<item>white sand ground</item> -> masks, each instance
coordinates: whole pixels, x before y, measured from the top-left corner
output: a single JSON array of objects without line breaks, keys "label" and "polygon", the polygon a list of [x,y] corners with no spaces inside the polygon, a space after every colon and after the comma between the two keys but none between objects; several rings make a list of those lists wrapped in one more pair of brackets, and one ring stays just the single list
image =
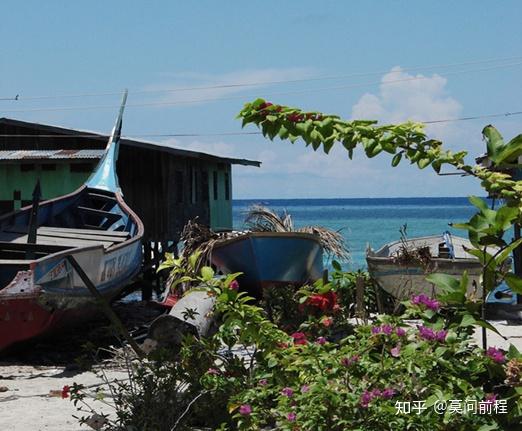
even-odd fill
[{"label": "white sand ground", "polygon": [[[97,384],[101,382],[93,372],[84,372],[77,374],[66,373],[63,367],[36,367],[32,366],[0,363],[0,387],[7,387],[7,392],[0,392],[0,431],[76,431],[92,429],[86,425],[80,426],[78,422],[72,415],[83,415],[78,413],[69,399],[62,399],[59,394],[64,385],[70,385],[74,382],[83,384],[87,386]],[[522,352],[522,325],[514,325],[504,321],[491,322],[507,340],[488,330],[488,345],[507,349],[509,344],[513,344]],[[110,379],[126,379],[126,373],[122,370],[111,370],[106,373]],[[477,344],[481,345],[481,327],[474,333]],[[111,408],[105,408],[103,413],[111,413]],[[57,395],[51,396],[49,391],[55,391]]]},{"label": "white sand ground", "polygon": [[[37,367],[22,365],[0,365],[0,387],[6,387],[8,391],[0,392],[0,430],[5,431],[70,431],[93,430],[86,425],[80,426],[78,420],[73,415],[83,416],[76,409],[70,399],[62,399],[60,392],[65,385],[70,385],[74,382],[83,384],[87,386],[100,383],[99,379],[93,372],[85,372],[73,375],[65,372],[63,368],[43,367]],[[111,379],[126,379],[126,373],[122,371],[111,371],[107,372]],[[105,408],[104,413],[110,413],[111,408]],[[54,397],[49,391],[55,391]]]}]

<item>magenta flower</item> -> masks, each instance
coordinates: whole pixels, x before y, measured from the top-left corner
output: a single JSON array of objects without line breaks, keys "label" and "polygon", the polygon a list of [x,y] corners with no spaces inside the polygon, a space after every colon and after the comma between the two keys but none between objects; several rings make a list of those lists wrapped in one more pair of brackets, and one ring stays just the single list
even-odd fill
[{"label": "magenta flower", "polygon": [[239,413],[244,416],[249,416],[252,412],[252,407],[248,404],[244,404],[240,406]]},{"label": "magenta flower", "polygon": [[375,326],[371,328],[371,333],[374,334],[379,334],[381,331],[381,327],[379,326]]},{"label": "magenta flower", "polygon": [[369,404],[374,398],[374,397],[373,393],[366,390],[365,390],[361,396],[360,400],[360,404],[363,408],[367,408]]},{"label": "magenta flower", "polygon": [[324,345],[326,342],[326,338],[321,336],[317,338],[316,343],[320,345]]},{"label": "magenta flower", "polygon": [[293,412],[287,414],[287,420],[291,422],[295,421],[296,419],[296,414]]},{"label": "magenta flower", "polygon": [[419,336],[424,339],[430,341],[435,340],[436,336],[435,332],[430,328],[421,325],[417,327],[419,331]]},{"label": "magenta flower", "polygon": [[435,337],[436,341],[443,342],[445,341],[448,331],[446,330],[440,330],[435,333]]},{"label": "magenta flower", "polygon": [[229,288],[233,290],[238,290],[239,288],[239,284],[237,280],[234,280],[230,283]]},{"label": "magenta flower", "polygon": [[221,372],[217,369],[213,368],[209,368],[207,371],[207,374],[212,375],[219,375],[220,373]]},{"label": "magenta flower", "polygon": [[485,402],[490,404],[494,404],[497,399],[498,395],[494,393],[489,393],[488,395],[487,393],[484,399]]},{"label": "magenta flower", "polygon": [[495,362],[500,364],[505,362],[506,358],[503,352],[499,349],[495,347],[489,347],[486,352],[486,355]]},{"label": "magenta flower", "polygon": [[308,385],[303,385],[301,388],[301,393],[305,393],[309,392],[310,389]]},{"label": "magenta flower", "polygon": [[268,383],[267,379],[262,379],[260,380],[259,380],[258,384],[261,386],[266,386]]},{"label": "magenta flower", "polygon": [[386,324],[381,327],[382,334],[383,333],[387,335],[391,335],[393,332],[393,327],[391,325],[387,324]]},{"label": "magenta flower", "polygon": [[429,298],[428,296],[421,294],[422,295],[413,296],[411,299],[411,303],[414,305],[422,305],[431,310],[436,311],[440,308],[440,303],[435,299]]},{"label": "magenta flower", "polygon": [[290,398],[292,397],[294,392],[293,391],[291,388],[287,387],[286,387],[282,389],[281,393],[282,395],[287,397]]},{"label": "magenta flower", "polygon": [[394,357],[398,357],[400,356],[400,352],[401,348],[400,345],[396,345],[395,347],[390,350],[391,355]]},{"label": "magenta flower", "polygon": [[341,359],[341,365],[347,367],[352,365],[360,360],[360,356],[358,355],[354,355],[350,357],[345,357]]},{"label": "magenta flower", "polygon": [[382,398],[386,399],[390,399],[391,398],[395,395],[396,391],[392,388],[385,388],[382,392],[381,394]]},{"label": "magenta flower", "polygon": [[396,334],[400,337],[406,336],[407,333],[406,332],[402,327],[397,327],[396,330]]}]

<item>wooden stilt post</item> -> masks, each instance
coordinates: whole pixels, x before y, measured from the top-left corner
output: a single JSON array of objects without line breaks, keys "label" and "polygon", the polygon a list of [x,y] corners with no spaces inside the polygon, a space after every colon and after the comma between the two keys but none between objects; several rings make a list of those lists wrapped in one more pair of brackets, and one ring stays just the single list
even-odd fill
[{"label": "wooden stilt post", "polygon": [[143,359],[145,355],[136,342],[131,336],[128,331],[119,318],[112,309],[108,302],[100,293],[87,275],[73,256],[69,255],[65,257],[77,273],[90,292],[96,299],[102,308],[105,314],[119,331],[123,337],[129,344],[139,357]]},{"label": "wooden stilt post", "polygon": [[366,321],[366,317],[364,299],[364,295],[365,285],[364,278],[357,275],[355,284],[356,286],[356,316]]},{"label": "wooden stilt post", "polygon": [[154,263],[154,274],[153,274],[155,282],[156,292],[157,294],[161,294],[161,283],[160,276],[157,270],[159,267],[161,259],[160,256],[160,244],[157,240],[154,243],[154,255],[153,259]]},{"label": "wooden stilt post", "polygon": [[151,252],[152,254],[151,246],[149,241],[144,241],[143,247],[143,251],[144,259],[143,264],[145,269],[144,274],[145,283],[143,283],[142,288],[142,300],[147,301],[152,298],[152,288],[151,283],[152,279],[151,274]]}]

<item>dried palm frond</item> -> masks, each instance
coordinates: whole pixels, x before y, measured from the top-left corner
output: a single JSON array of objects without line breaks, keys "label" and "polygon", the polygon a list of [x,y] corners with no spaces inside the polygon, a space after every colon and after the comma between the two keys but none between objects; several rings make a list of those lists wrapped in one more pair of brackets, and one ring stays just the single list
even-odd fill
[{"label": "dried palm frond", "polygon": [[245,220],[246,226],[253,231],[280,232],[289,232],[293,231],[293,221],[290,214],[285,212],[282,216],[279,215],[269,208],[261,205],[253,205],[249,210]]},{"label": "dried palm frond", "polygon": [[194,270],[199,271],[201,267],[209,264],[212,250],[216,242],[223,238],[208,227],[197,222],[199,221],[197,217],[194,219],[188,221],[184,227],[180,237],[180,239],[183,243],[182,256],[187,260],[189,256],[193,255],[196,252],[200,252],[199,257]]},{"label": "dried palm frond", "polygon": [[319,237],[322,246],[326,253],[335,256],[341,260],[345,261],[349,260],[349,252],[344,240],[343,236],[339,231],[335,231],[321,226],[308,226],[301,228],[295,228],[290,214],[285,211],[282,215],[279,215],[271,209],[261,205],[253,205],[247,214],[245,222],[248,228],[253,231],[276,232],[299,232],[308,233]]}]

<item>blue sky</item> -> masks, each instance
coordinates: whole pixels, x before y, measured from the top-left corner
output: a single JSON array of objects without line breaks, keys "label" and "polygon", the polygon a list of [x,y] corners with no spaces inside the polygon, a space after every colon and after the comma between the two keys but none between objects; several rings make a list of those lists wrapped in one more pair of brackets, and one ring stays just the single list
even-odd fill
[{"label": "blue sky", "polygon": [[[518,1],[309,1],[204,1],[192,2],[170,1],[4,1],[0,34],[0,97],[21,96],[19,101],[0,101],[0,116],[106,132],[111,129],[120,95],[27,100],[23,98],[72,94],[113,93],[127,87],[130,91],[124,122],[124,135],[237,132],[241,130],[236,115],[244,103],[260,96],[278,103],[338,114],[348,118],[368,118],[388,122],[408,119],[433,120],[522,110],[522,2]],[[265,141],[261,136],[207,136],[184,138],[154,138],[180,147],[263,161],[262,168],[234,167],[234,197],[245,198],[429,196],[457,196],[481,192],[475,180],[457,177],[442,177],[408,166],[392,169],[386,156],[369,161],[360,153],[351,162],[340,149],[327,157],[297,143]],[[483,151],[480,132],[485,124],[494,123],[508,139],[522,132],[522,116],[431,125],[429,135],[440,138],[451,148],[466,148],[474,155]],[[162,91],[171,88],[331,77],[344,75],[344,79],[305,81],[273,85],[174,92]],[[484,60],[498,60],[450,67],[446,65],[472,63]],[[207,103],[194,100],[219,99]],[[401,82],[382,84],[393,79]]]}]

